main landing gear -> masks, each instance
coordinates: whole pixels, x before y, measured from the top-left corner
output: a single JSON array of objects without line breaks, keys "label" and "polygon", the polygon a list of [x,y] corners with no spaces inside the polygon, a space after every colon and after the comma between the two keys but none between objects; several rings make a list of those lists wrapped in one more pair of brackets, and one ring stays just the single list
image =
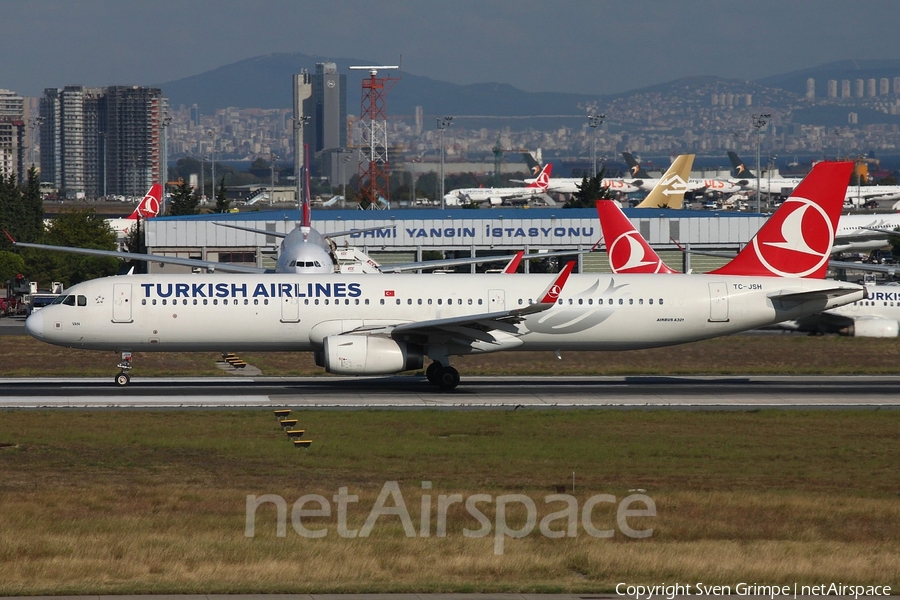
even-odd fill
[{"label": "main landing gear", "polygon": [[450,390],[456,388],[460,381],[460,377],[458,371],[450,365],[445,366],[441,363],[437,361],[433,361],[427,368],[425,372],[426,378],[433,384],[442,389]]},{"label": "main landing gear", "polygon": [[129,384],[130,380],[128,373],[132,368],[132,353],[123,351],[121,354],[121,361],[117,366],[122,370],[115,377],[115,383],[121,387],[125,387]]}]

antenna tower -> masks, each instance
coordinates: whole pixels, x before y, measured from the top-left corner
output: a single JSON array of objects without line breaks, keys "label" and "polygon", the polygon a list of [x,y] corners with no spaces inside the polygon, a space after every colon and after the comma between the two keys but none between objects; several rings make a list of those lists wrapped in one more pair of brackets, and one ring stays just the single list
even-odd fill
[{"label": "antenna tower", "polygon": [[363,143],[360,148],[358,177],[359,183],[359,198],[358,205],[360,209],[369,209],[388,208],[390,200],[390,179],[388,153],[386,111],[386,94],[400,78],[377,77],[378,71],[401,68],[400,66],[350,66],[349,70],[362,70],[369,71],[369,77],[362,80],[361,112],[360,123]]}]

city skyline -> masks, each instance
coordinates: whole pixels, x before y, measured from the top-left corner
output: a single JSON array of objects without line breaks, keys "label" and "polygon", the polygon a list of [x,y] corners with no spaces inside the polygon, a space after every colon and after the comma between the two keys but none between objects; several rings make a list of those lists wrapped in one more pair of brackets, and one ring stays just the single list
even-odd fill
[{"label": "city skyline", "polygon": [[677,6],[656,0],[575,0],[551,4],[535,0],[435,3],[395,0],[374,4],[360,0],[300,3],[289,0],[268,0],[250,5],[229,0],[162,0],[151,3],[124,3],[107,0],[86,0],[76,3],[59,0],[12,0],[4,3],[5,32],[0,48],[9,57],[0,86],[34,98],[46,87],[67,86],[155,85],[200,73],[240,60],[278,52],[301,52],[321,56],[369,59],[374,63],[395,64],[402,58],[404,71],[460,84],[500,82],[531,92],[554,91],[604,95],[697,75],[755,79],[844,59],[900,59],[900,47],[893,43],[894,20],[882,18],[896,8],[892,0],[873,0],[859,4],[844,0],[784,3],[774,0],[761,0],[752,4],[706,0],[686,0]]}]

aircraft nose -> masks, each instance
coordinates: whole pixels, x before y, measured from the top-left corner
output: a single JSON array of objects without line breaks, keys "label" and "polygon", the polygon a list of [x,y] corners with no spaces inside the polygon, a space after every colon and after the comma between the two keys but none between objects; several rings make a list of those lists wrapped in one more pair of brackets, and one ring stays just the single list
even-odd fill
[{"label": "aircraft nose", "polygon": [[44,317],[42,311],[32,313],[26,320],[25,325],[26,332],[37,338],[42,338],[44,333]]}]

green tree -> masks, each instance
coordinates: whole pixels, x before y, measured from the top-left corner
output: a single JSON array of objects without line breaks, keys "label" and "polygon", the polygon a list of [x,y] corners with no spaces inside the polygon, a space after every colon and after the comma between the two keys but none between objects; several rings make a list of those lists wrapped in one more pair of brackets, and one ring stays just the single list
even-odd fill
[{"label": "green tree", "polygon": [[[25,273],[30,280],[39,282],[42,287],[48,287],[51,282],[60,281],[67,287],[83,281],[116,274],[119,266],[118,260],[114,258],[89,256],[55,251],[29,249],[28,253],[23,253],[26,261]],[[111,250],[116,249],[116,235],[109,227],[105,219],[97,215],[93,208],[66,211],[60,214],[50,223],[43,238],[44,243],[57,246]]]},{"label": "green tree", "polygon": [[21,256],[13,252],[5,251],[0,251],[0,285],[4,285],[7,280],[14,278],[17,274],[24,273],[25,269],[25,261]]},{"label": "green tree", "polygon": [[227,198],[225,184],[225,176],[223,175],[220,181],[220,185],[216,193],[216,213],[224,213],[229,210],[230,202]]},{"label": "green tree", "polygon": [[586,177],[582,178],[582,183],[578,185],[578,190],[564,203],[564,208],[591,208],[595,206],[595,201],[599,199],[612,199],[613,197],[608,187],[602,186],[605,170],[601,170],[596,176],[590,178]]},{"label": "green tree", "polygon": [[199,213],[200,197],[191,187],[186,181],[182,180],[178,185],[172,195],[168,207],[167,214],[171,216],[179,216],[197,214]]}]

